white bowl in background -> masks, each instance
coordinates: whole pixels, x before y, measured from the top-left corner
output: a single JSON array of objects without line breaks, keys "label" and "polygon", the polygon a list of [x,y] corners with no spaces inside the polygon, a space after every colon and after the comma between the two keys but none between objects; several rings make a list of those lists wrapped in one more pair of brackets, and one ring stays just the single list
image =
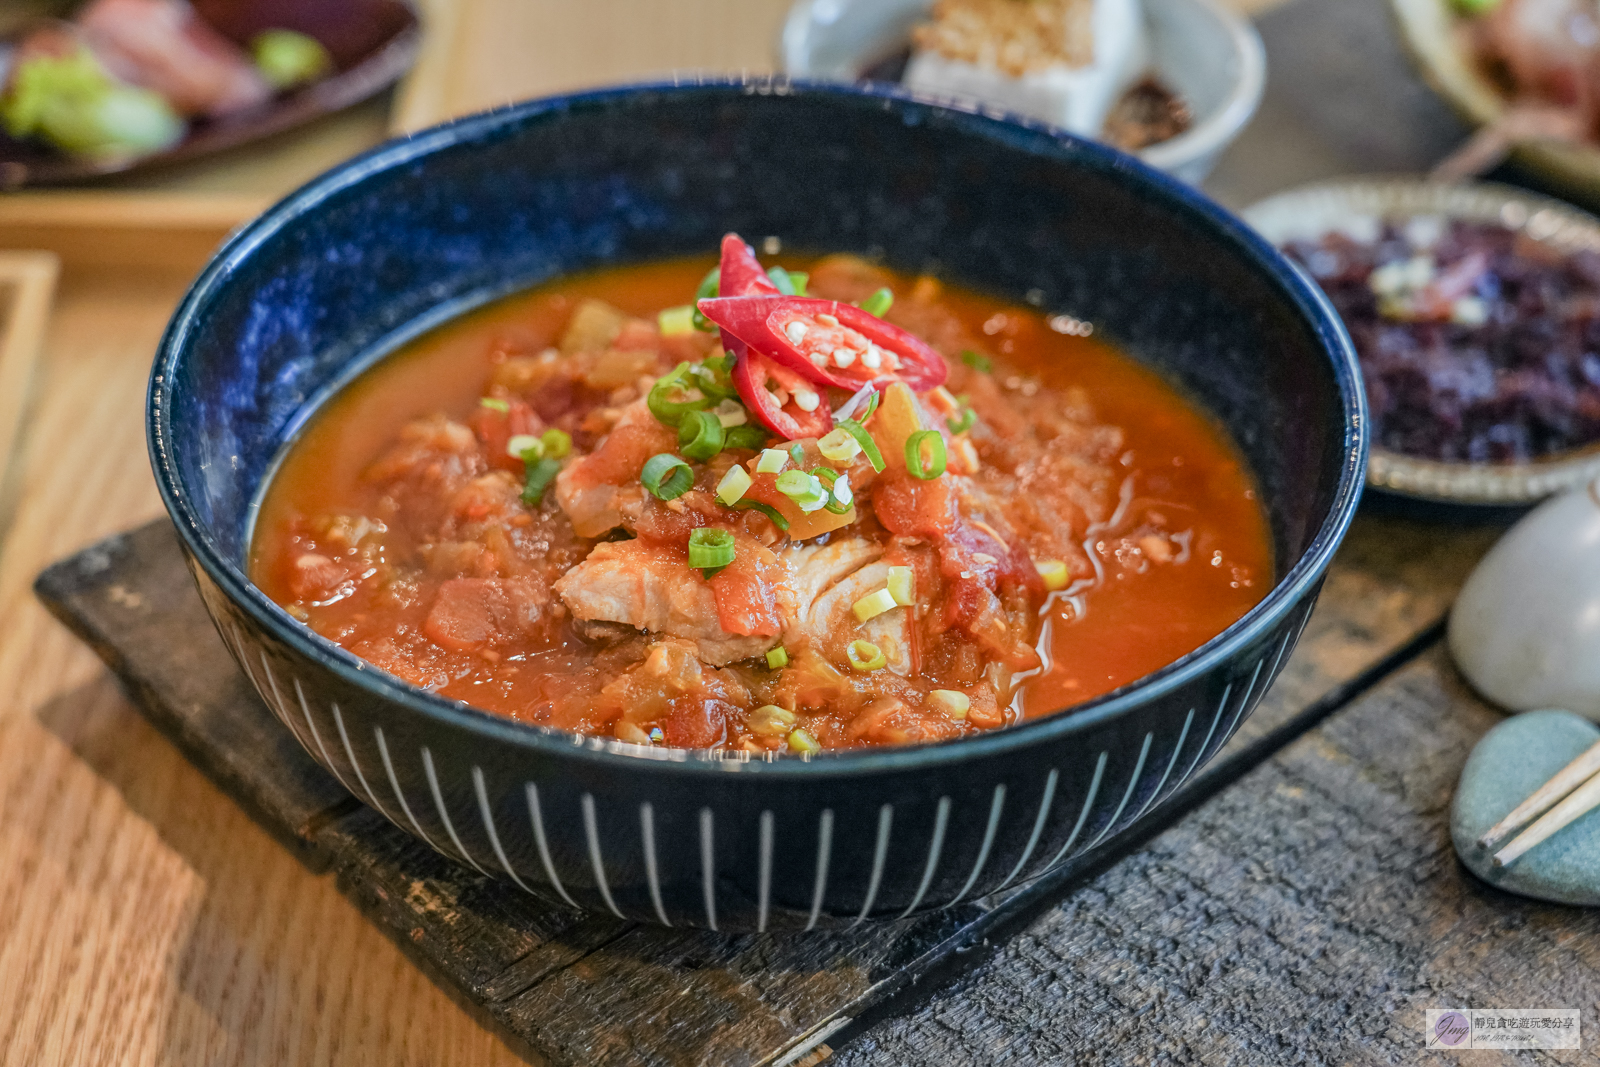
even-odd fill
[{"label": "white bowl in background", "polygon": [[[1186,132],[1137,152],[1144,162],[1194,184],[1207,176],[1219,155],[1250,120],[1260,102],[1265,80],[1265,53],[1259,36],[1249,21],[1209,0],[1143,0],[1153,60],[1152,71],[1188,104],[1195,120]],[[906,46],[912,26],[924,17],[932,0],[800,0],[792,7],[781,32],[778,51],[784,73],[793,78],[856,81],[870,68]]]}]

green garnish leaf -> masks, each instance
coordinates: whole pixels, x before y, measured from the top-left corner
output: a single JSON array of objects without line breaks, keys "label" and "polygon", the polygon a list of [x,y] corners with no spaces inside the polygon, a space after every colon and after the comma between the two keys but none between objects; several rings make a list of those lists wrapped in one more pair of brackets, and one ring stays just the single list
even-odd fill
[{"label": "green garnish leaf", "polygon": [[856,440],[875,472],[881,473],[885,468],[884,460],[881,452],[873,438],[858,421],[851,419],[843,419],[836,422],[836,427],[844,430]]},{"label": "green garnish leaf", "polygon": [[778,474],[775,483],[775,487],[798,506],[802,512],[809,513],[821,509],[827,503],[830,494],[818,478],[802,470],[792,469]]},{"label": "green garnish leaf", "polygon": [[678,439],[681,452],[688,458],[703,462],[710,460],[723,449],[725,441],[725,430],[717,416],[707,411],[692,411],[685,414],[679,428]]},{"label": "green garnish leaf", "polygon": [[793,282],[791,275],[782,267],[776,265],[768,269],[767,274],[782,295],[789,296],[795,296],[800,295]]},{"label": "green garnish leaf", "polygon": [[931,480],[945,473],[947,462],[946,447],[942,436],[937,430],[923,430],[912,434],[906,439],[905,456],[909,473],[922,480]]},{"label": "green garnish leaf", "polygon": [[713,298],[719,295],[720,265],[711,268],[697,288],[695,295],[692,323],[695,329],[705,332],[715,332],[719,327],[704,317],[698,308],[698,302],[703,299]]},{"label": "green garnish leaf", "polygon": [[[547,489],[562,469],[562,465],[554,459],[544,457],[527,463],[524,488],[521,497],[524,503],[530,507],[536,507],[541,503]],[[530,448],[525,455],[525,463],[534,450]]]},{"label": "green garnish leaf", "polygon": [[8,89],[0,100],[0,120],[13,138],[37,137],[73,154],[110,158],[144,154],[167,148],[182,138],[187,126],[163,96],[151,90],[124,84],[111,77],[87,47],[63,56],[37,55],[22,61],[11,75]]},{"label": "green garnish leaf", "polygon": [[771,520],[780,531],[787,533],[789,529],[789,522],[776,508],[761,502],[750,500],[742,499],[729,506],[739,510],[757,510]]},{"label": "green garnish leaf", "polygon": [[563,430],[553,427],[544,431],[540,438],[544,455],[554,459],[560,459],[570,454],[572,449],[572,439],[570,434]]},{"label": "green garnish leaf", "polygon": [[877,670],[887,665],[887,658],[879,646],[867,640],[854,640],[847,647],[847,656],[853,668],[864,671]]},{"label": "green garnish leaf", "polygon": [[894,299],[892,291],[886,287],[877,290],[861,303],[860,308],[868,314],[881,318],[892,306]]},{"label": "green garnish leaf", "polygon": [[651,457],[644,465],[640,477],[641,482],[654,496],[664,501],[675,499],[692,488],[694,480],[692,471],[688,464],[676,455],[662,453]]},{"label": "green garnish leaf", "polygon": [[691,568],[703,571],[716,571],[732,563],[735,558],[735,541],[732,533],[724,529],[707,527],[694,530],[689,536],[688,547],[688,561]]},{"label": "green garnish leaf", "polygon": [[963,350],[959,356],[965,365],[982,373],[991,373],[993,368],[992,360],[988,357],[971,350]]},{"label": "green garnish leaf", "polygon": [[268,29],[251,40],[251,49],[256,66],[264,78],[274,89],[281,90],[317,80],[333,69],[333,60],[326,47],[314,38],[302,33],[284,29]]},{"label": "green garnish leaf", "polygon": [[753,423],[725,428],[724,441],[724,449],[739,449],[761,450],[771,436],[767,430]]},{"label": "green garnish leaf", "polygon": [[672,399],[685,395],[691,390],[698,390],[698,384],[688,381],[694,365],[686,361],[680,363],[668,374],[657,380],[647,398],[647,405],[654,416],[664,424],[677,428],[687,412],[703,410],[713,405],[712,399],[703,395],[697,399]]}]

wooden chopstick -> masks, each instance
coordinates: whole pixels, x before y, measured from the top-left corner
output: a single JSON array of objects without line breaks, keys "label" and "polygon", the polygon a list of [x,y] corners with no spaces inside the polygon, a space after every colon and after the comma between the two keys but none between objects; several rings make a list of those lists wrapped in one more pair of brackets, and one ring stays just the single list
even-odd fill
[{"label": "wooden chopstick", "polygon": [[1502,840],[1547,811],[1600,770],[1600,742],[1597,742],[1566,766],[1483,835],[1478,842],[1484,849],[1492,849]]},{"label": "wooden chopstick", "polygon": [[1494,865],[1499,868],[1508,865],[1530,849],[1600,804],[1600,774],[1596,774],[1573,791],[1563,800],[1515,838],[1494,856]]}]

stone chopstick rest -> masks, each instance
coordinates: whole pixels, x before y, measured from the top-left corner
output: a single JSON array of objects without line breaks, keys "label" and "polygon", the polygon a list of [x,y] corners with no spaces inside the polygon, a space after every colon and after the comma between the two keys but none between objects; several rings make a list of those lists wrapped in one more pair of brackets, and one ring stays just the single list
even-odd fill
[{"label": "stone chopstick rest", "polygon": [[1600,809],[1589,810],[1505,866],[1496,865],[1494,849],[1484,847],[1480,840],[1504,817],[1600,739],[1600,727],[1583,717],[1561,710],[1538,710],[1511,717],[1491,730],[1478,743],[1465,764],[1452,806],[1451,827],[1452,842],[1463,863],[1479,878],[1499,888],[1533,898],[1576,905],[1600,905]]}]

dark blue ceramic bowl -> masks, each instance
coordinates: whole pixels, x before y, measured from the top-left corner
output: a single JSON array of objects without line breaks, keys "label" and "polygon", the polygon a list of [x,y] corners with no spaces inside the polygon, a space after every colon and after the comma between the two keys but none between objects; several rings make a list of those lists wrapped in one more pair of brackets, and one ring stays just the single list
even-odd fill
[{"label": "dark blue ceramic bowl", "polygon": [[[936,908],[1035,878],[1144,817],[1225,743],[1288,657],[1356,505],[1366,460],[1363,401],[1353,351],[1325,301],[1264,242],[1202,196],[1124,155],[1051,131],[918,102],[897,92],[756,81],[630,88],[538,101],[468,118],[379,148],[306,186],[237,235],[205,270],[178,310],[156,357],[149,397],[149,445],[158,482],[217,627],[266,700],[312,755],[359,797],[443,853],[547,898],[635,919],[734,930],[854,923]],[[1179,385],[1227,426],[1255,469],[1270,514],[1280,572],[1275,589],[1244,618],[1194,653],[1130,686],[1064,714],[956,743],[763,762],[705,752],[650,750],[516,724],[409,686],[309,632],[249,583],[244,566],[258,492],[286,442],[318,403],[384,352],[464,309],[574,270],[713,250],[728,229],[805,249],[868,251],[903,269],[933,265],[957,282],[1084,318]]]}]

